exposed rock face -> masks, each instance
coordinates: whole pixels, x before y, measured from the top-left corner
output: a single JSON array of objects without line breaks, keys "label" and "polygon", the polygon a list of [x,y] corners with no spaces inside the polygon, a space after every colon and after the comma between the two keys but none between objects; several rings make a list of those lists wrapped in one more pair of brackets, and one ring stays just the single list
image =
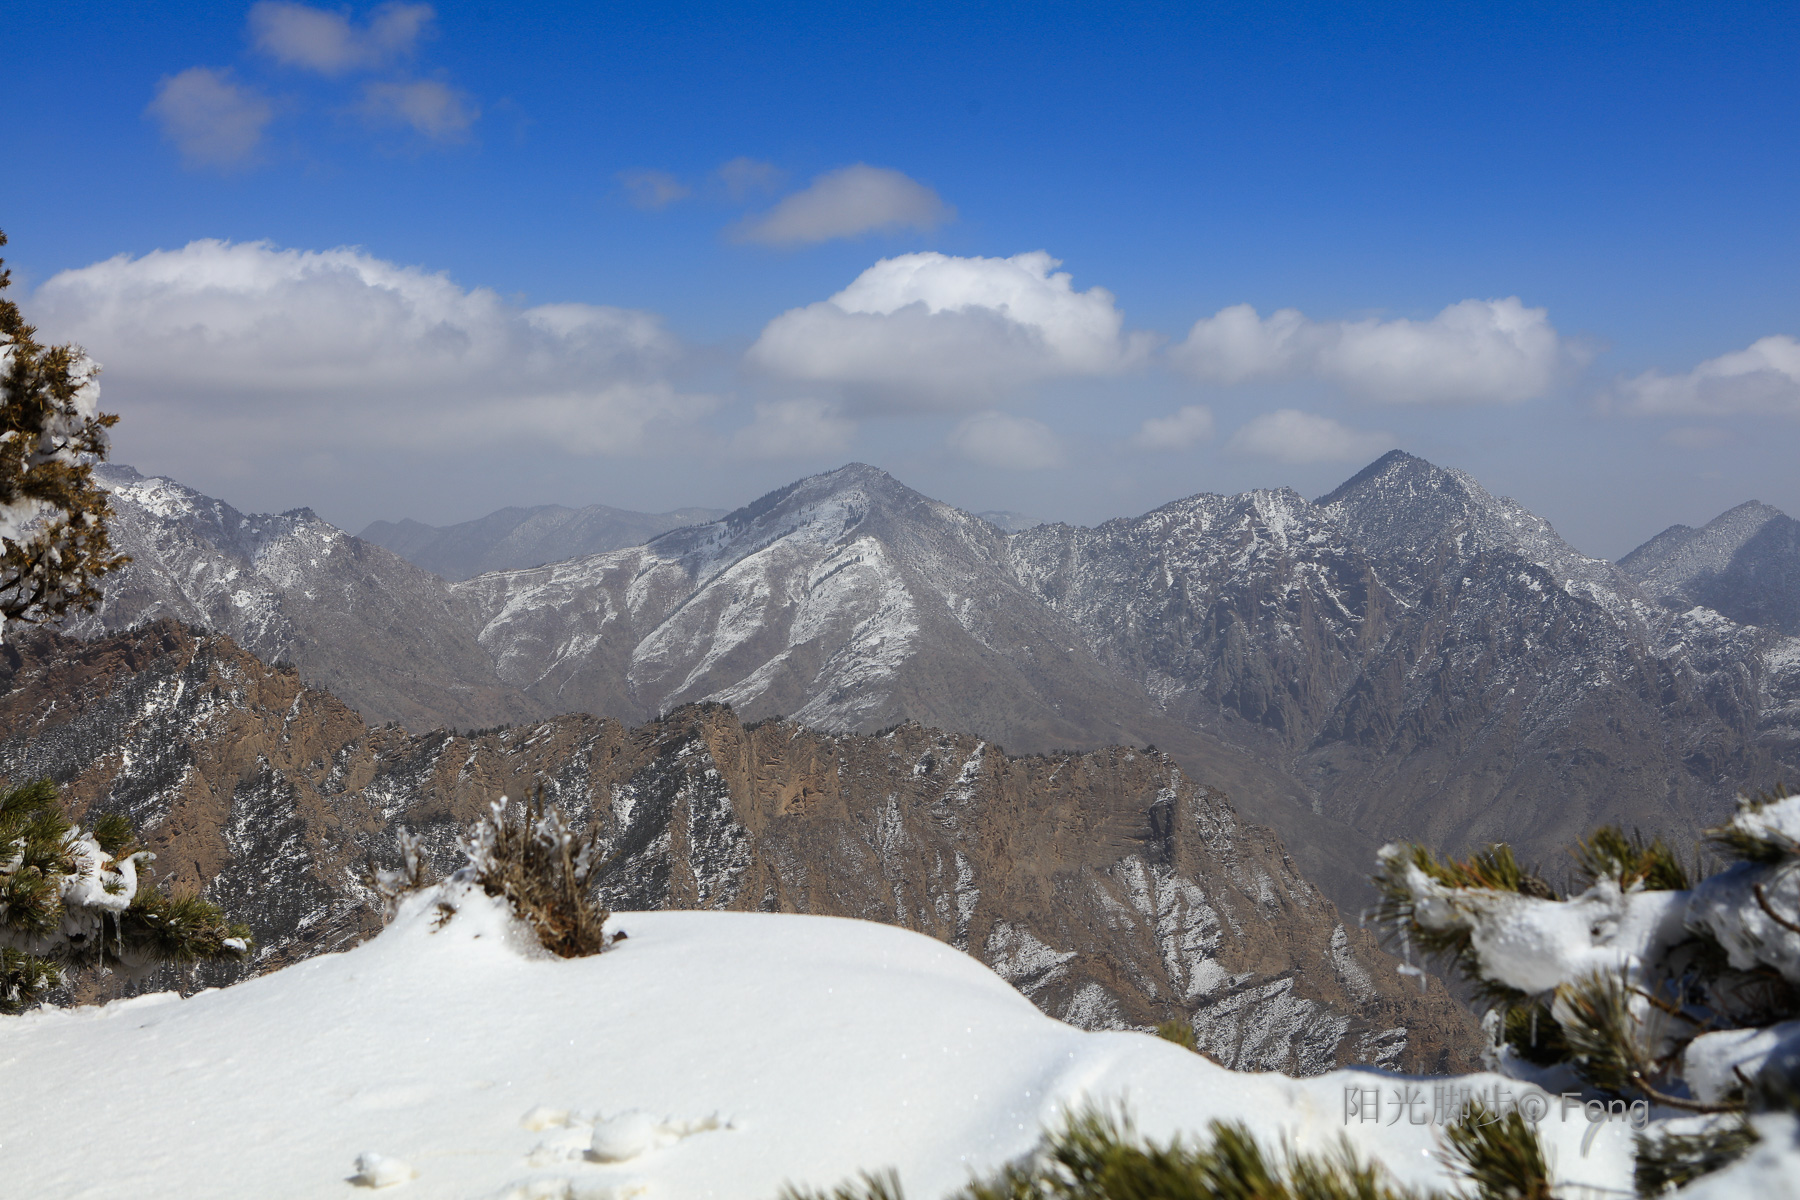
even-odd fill
[{"label": "exposed rock face", "polygon": [[[1630,573],[1569,548],[1544,521],[1461,474],[1396,451],[1316,503],[1284,490],[1194,497],[1089,530],[1049,524],[1010,534],[859,464],[797,482],[722,518],[611,552],[449,584],[309,517],[244,518],[174,485],[133,479],[117,485],[124,548],[139,559],[86,632],[166,612],[238,635],[261,654],[295,661],[308,682],[335,688],[371,718],[469,727],[579,710],[642,722],[686,703],[723,700],[749,720],[783,713],[816,728],[867,731],[907,720],[980,735],[1022,752],[1151,742],[1235,797],[1251,819],[1275,826],[1308,876],[1346,906],[1357,906],[1373,846],[1399,836],[1451,847],[1507,839],[1555,872],[1565,843],[1603,821],[1685,835],[1725,814],[1736,792],[1800,772],[1800,639],[1783,633],[1787,521],[1754,510],[1717,537],[1662,536],[1687,554],[1633,555]],[[1754,599],[1735,609],[1711,592],[1741,578]]]},{"label": "exposed rock face", "polygon": [[597,505],[575,508],[547,504],[528,508],[508,507],[476,520],[438,528],[413,520],[373,522],[358,535],[447,580],[460,581],[488,571],[531,567],[638,545],[674,528],[713,521],[726,514],[716,509],[686,508],[653,515]]},{"label": "exposed rock face", "polygon": [[1233,1066],[1316,1072],[1348,1061],[1437,1070],[1466,1064],[1477,1039],[1472,1023],[1434,980],[1424,993],[1297,872],[1270,831],[1243,823],[1221,792],[1191,782],[1167,755],[1122,748],[1012,759],[981,739],[906,724],[878,735],[826,734],[784,720],[746,727],[723,705],[686,706],[640,729],[577,714],[466,738],[369,727],[329,694],[307,689],[293,670],[266,666],[231,643],[168,624],[79,644],[40,633],[5,647],[0,676],[0,772],[15,779],[51,775],[80,810],[127,812],[143,831],[164,876],[199,887],[253,924],[262,970],[365,937],[378,922],[360,873],[370,855],[392,860],[397,826],[419,830],[440,870],[455,865],[454,833],[502,793],[521,796],[539,782],[580,821],[600,821],[610,861],[599,886],[614,908],[698,907],[820,913],[897,923],[941,938],[980,957],[1051,1013],[1089,1028],[1139,1026],[1185,1014],[1209,1053]]}]

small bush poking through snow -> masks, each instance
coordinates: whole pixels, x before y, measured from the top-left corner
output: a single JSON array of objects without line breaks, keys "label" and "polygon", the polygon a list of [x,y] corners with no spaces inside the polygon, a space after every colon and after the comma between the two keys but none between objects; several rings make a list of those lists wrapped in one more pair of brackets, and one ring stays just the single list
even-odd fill
[{"label": "small bush poking through snow", "polygon": [[1158,1024],[1155,1029],[1156,1036],[1199,1054],[1197,1038],[1191,1021],[1179,1018],[1174,1018]]},{"label": "small bush poking through snow", "polygon": [[590,886],[597,867],[599,825],[597,821],[585,839],[575,835],[559,806],[545,806],[541,788],[530,804],[509,812],[509,801],[504,795],[476,825],[464,847],[475,879],[489,895],[505,898],[518,916],[530,925],[543,946],[560,957],[579,957],[600,953],[608,944],[602,928],[610,913],[590,896]]}]

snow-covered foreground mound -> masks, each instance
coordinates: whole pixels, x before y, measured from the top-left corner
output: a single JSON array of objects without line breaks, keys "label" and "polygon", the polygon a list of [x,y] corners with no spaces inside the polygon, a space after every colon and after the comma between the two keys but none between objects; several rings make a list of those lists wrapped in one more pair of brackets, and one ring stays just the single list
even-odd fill
[{"label": "snow-covered foreground mound", "polygon": [[[919,934],[861,921],[806,916],[680,912],[616,914],[610,927],[630,935],[606,955],[569,961],[545,956],[496,901],[456,884],[411,897],[388,930],[367,945],[184,1000],[165,994],[76,1011],[44,1011],[0,1021],[0,1080],[19,1081],[0,1127],[0,1191],[17,1196],[352,1197],[374,1182],[400,1181],[391,1194],[446,1197],[773,1197],[784,1181],[830,1184],[863,1168],[897,1167],[913,1200],[931,1200],[1035,1146],[1042,1128],[1089,1101],[1126,1100],[1144,1133],[1161,1138],[1220,1118],[1243,1121],[1272,1148],[1285,1136],[1300,1148],[1327,1149],[1342,1132],[1406,1183],[1452,1184],[1433,1156],[1432,1096],[1447,1084],[1348,1071],[1304,1080],[1233,1073],[1147,1034],[1082,1032],[1049,1018],[971,957]],[[1557,1176],[1628,1191],[1631,1131],[1621,1120],[1591,1125],[1552,1109],[1539,1126]],[[1378,1121],[1346,1121],[1346,1090],[1383,1096]],[[1453,1081],[1460,1086],[1519,1089],[1518,1082],[1480,1075]],[[1405,1109],[1393,1101],[1411,1085],[1419,1100]]]}]

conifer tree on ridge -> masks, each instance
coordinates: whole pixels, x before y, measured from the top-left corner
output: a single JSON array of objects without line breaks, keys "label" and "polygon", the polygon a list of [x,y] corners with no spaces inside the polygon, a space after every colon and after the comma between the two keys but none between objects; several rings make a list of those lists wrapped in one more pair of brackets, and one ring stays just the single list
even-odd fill
[{"label": "conifer tree on ridge", "polygon": [[[43,346],[12,300],[0,299],[0,637],[6,622],[44,623],[58,620],[70,610],[89,611],[99,600],[98,579],[129,560],[113,553],[105,523],[108,514],[107,493],[92,480],[92,464],[107,457],[107,429],[117,422],[116,415],[98,413],[98,367],[77,345]],[[10,273],[0,259],[0,292],[10,285]]]}]

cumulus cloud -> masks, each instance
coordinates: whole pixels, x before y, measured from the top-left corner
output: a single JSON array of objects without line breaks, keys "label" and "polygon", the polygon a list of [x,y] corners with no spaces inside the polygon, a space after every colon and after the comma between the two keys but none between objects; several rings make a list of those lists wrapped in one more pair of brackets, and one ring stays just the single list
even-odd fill
[{"label": "cumulus cloud", "polygon": [[247,162],[256,150],[273,113],[270,103],[259,93],[235,82],[228,71],[196,66],[162,80],[147,111],[189,165],[232,166]]},{"label": "cumulus cloud", "polygon": [[1498,300],[1466,300],[1449,306],[1428,322],[1405,319],[1318,323],[1289,308],[1262,319],[1250,305],[1233,306],[1195,323],[1186,340],[1169,352],[1175,365],[1198,379],[1228,384],[1261,378],[1312,377],[1334,382],[1376,401],[1391,403],[1517,403],[1545,393],[1565,370],[1585,356],[1556,332],[1543,308],[1526,308],[1516,296]]},{"label": "cumulus cloud", "polygon": [[740,201],[755,193],[769,193],[775,191],[785,181],[786,173],[771,163],[740,155],[721,165],[716,172],[731,198]]},{"label": "cumulus cloud", "polygon": [[1190,404],[1167,416],[1147,419],[1130,441],[1137,448],[1153,450],[1176,450],[1185,449],[1212,437],[1214,432],[1214,420],[1212,412],[1204,406]]},{"label": "cumulus cloud", "polygon": [[1006,469],[1043,469],[1062,465],[1066,460],[1062,445],[1052,431],[1042,422],[993,410],[972,415],[961,422],[950,433],[947,444],[958,455],[981,465]]},{"label": "cumulus cloud", "polygon": [[462,139],[479,115],[479,110],[465,94],[440,81],[418,80],[406,82],[373,82],[365,85],[360,112],[371,124],[395,127],[408,127],[429,140],[439,142],[454,142]]},{"label": "cumulus cloud", "polygon": [[880,260],[830,299],[784,313],[768,323],[748,353],[749,364],[775,375],[818,384],[833,384],[904,405],[948,406],[989,397],[1012,387],[1048,378],[1113,374],[1134,367],[1149,354],[1150,335],[1122,333],[1123,316],[1105,288],[1075,291],[1069,273],[1055,271],[1059,261],[1040,250],[1007,258],[953,257],[929,251]]},{"label": "cumulus cloud", "polygon": [[692,421],[712,407],[708,398],[681,394],[667,378],[682,349],[655,315],[577,303],[518,308],[487,289],[463,289],[445,276],[384,261],[349,247],[319,252],[209,240],[136,258],[125,255],[51,277],[34,295],[33,310],[54,337],[78,340],[106,365],[109,390],[124,411],[152,409],[157,423],[193,439],[255,451],[339,446],[470,449],[514,441],[597,455],[641,449],[654,425]]},{"label": "cumulus cloud", "polygon": [[[771,211],[746,220],[734,230],[737,240],[779,246],[810,244],[871,233],[912,229],[928,231],[954,219],[955,213],[933,190],[894,170],[858,164],[821,174],[807,188],[783,198]],[[742,180],[751,172],[747,165],[734,172]]]},{"label": "cumulus cloud", "polygon": [[250,8],[249,23],[253,46],[283,64],[334,75],[361,68],[371,68],[410,53],[435,16],[434,10],[426,4],[386,3],[375,8],[361,27],[352,23],[346,13],[315,8],[302,4],[263,0]]},{"label": "cumulus cloud", "polygon": [[658,211],[688,196],[691,190],[668,172],[651,169],[634,169],[618,173],[617,178],[625,190],[628,198],[635,207],[645,211]]},{"label": "cumulus cloud", "polygon": [[1328,417],[1289,409],[1282,409],[1258,416],[1239,429],[1226,445],[1229,450],[1242,456],[1268,458],[1291,464],[1345,461],[1368,461],[1393,448],[1395,439],[1388,433],[1355,431]]},{"label": "cumulus cloud", "polygon": [[812,398],[755,403],[753,423],[738,430],[731,438],[731,449],[741,456],[767,459],[798,458],[841,453],[847,449],[855,430],[855,424],[844,416],[836,404]]},{"label": "cumulus cloud", "polygon": [[1738,413],[1800,416],[1800,342],[1785,334],[1761,338],[1747,348],[1708,360],[1686,373],[1672,376],[1655,370],[1616,383],[1612,400],[1624,410],[1639,415],[1672,414],[1720,415]]}]

